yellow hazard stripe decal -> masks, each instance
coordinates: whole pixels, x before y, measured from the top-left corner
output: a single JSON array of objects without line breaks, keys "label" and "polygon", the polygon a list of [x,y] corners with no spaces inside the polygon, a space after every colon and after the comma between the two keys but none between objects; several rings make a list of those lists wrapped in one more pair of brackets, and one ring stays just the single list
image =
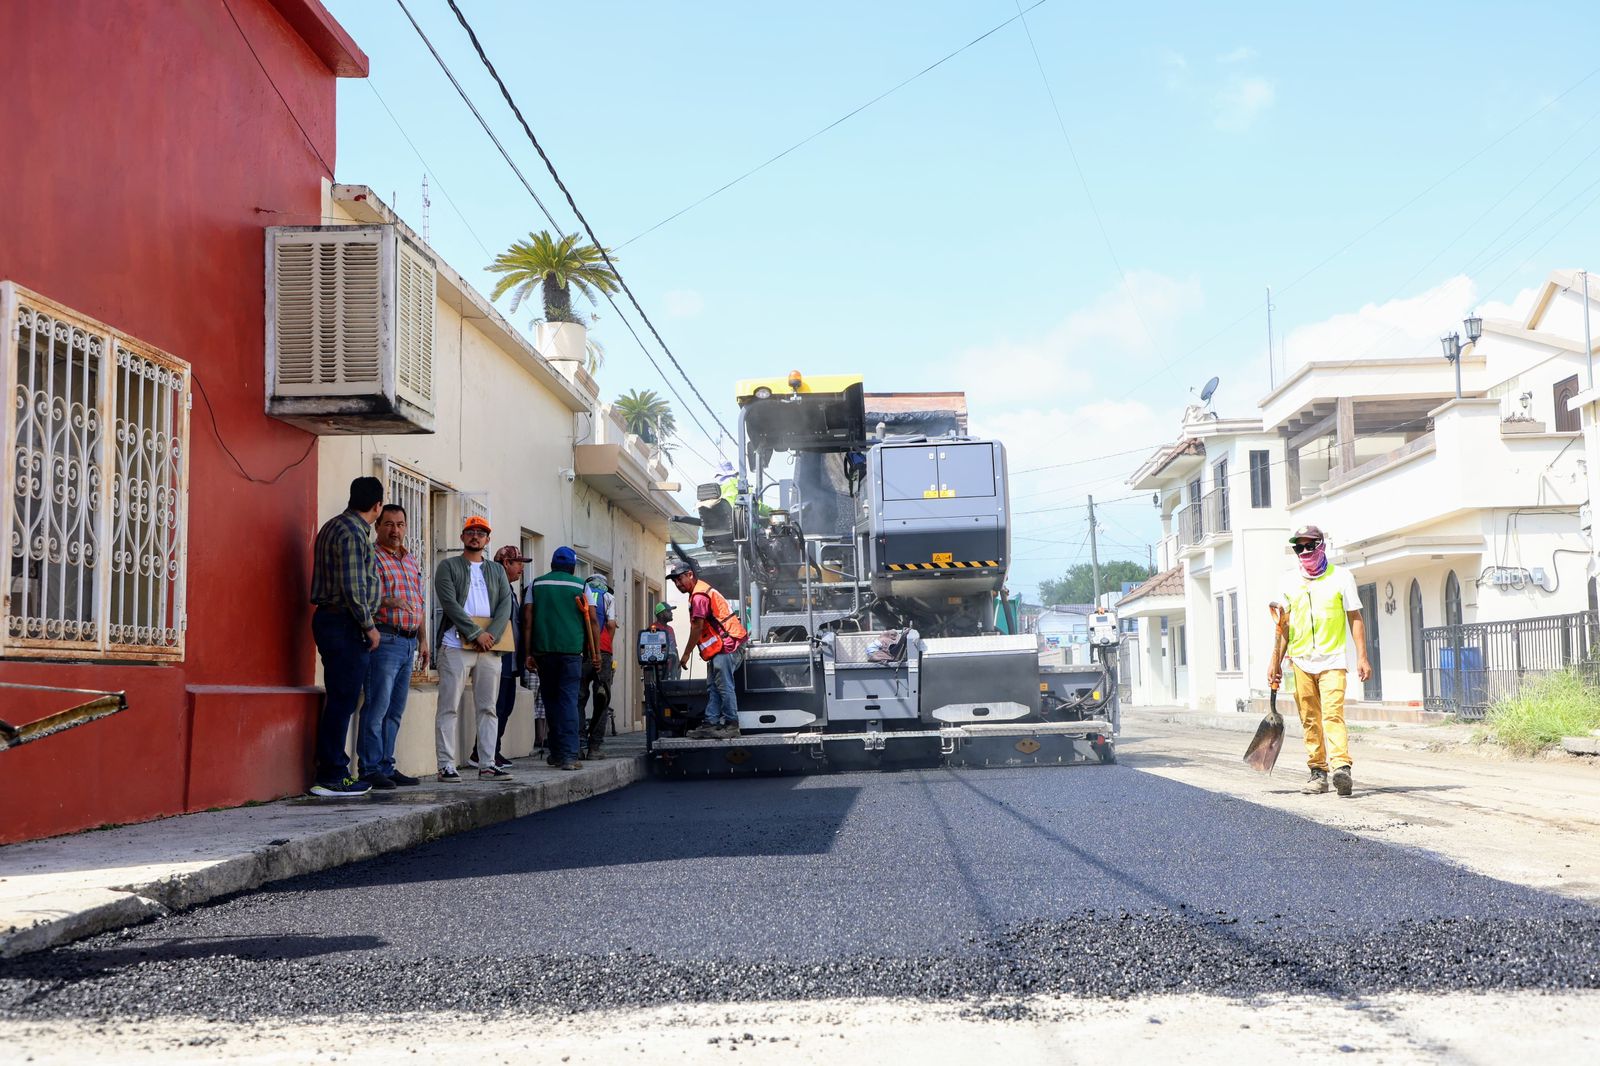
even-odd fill
[{"label": "yellow hazard stripe decal", "polygon": [[902,571],[941,570],[971,568],[998,568],[1001,564],[996,560],[980,560],[978,561],[955,561],[947,563],[921,563],[885,564],[888,570],[897,572]]}]

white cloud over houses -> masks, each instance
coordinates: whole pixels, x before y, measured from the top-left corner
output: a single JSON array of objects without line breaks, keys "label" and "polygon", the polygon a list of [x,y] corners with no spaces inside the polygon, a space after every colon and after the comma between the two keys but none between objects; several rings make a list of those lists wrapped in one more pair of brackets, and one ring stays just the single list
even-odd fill
[{"label": "white cloud over houses", "polygon": [[1342,313],[1290,330],[1283,342],[1283,365],[1290,371],[1309,360],[1345,360],[1426,356],[1439,353],[1439,337],[1452,331],[1460,332],[1462,320],[1475,309],[1484,317],[1517,320],[1526,316],[1537,296],[1537,288],[1524,289],[1508,302],[1490,301],[1479,304],[1478,285],[1467,275],[1457,275],[1419,294],[1378,303],[1370,303],[1353,312]]}]

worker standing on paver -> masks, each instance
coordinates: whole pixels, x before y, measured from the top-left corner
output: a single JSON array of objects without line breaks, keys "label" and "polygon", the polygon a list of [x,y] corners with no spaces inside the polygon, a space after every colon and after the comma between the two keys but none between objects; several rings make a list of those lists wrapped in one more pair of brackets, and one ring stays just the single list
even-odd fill
[{"label": "worker standing on paver", "polygon": [[[1357,586],[1349,570],[1328,564],[1324,532],[1315,525],[1302,527],[1291,534],[1290,543],[1299,564],[1299,572],[1288,574],[1274,603],[1288,612],[1288,657],[1294,668],[1294,690],[1307,748],[1310,776],[1301,791],[1307,794],[1327,793],[1330,781],[1340,796],[1350,796],[1354,787],[1344,712],[1349,638],[1354,638],[1358,678],[1364,682],[1372,675],[1367,653],[1365,628]],[[1276,689],[1282,678],[1281,660],[1269,667],[1269,684]]]},{"label": "worker standing on paver", "polygon": [[680,666],[687,669],[690,655],[697,649],[707,666],[707,695],[704,722],[687,735],[696,739],[737,739],[740,735],[737,702],[733,681],[737,657],[749,635],[741,620],[720,592],[697,577],[696,571],[685,562],[680,562],[669,572],[669,578],[690,600],[691,630],[689,643],[680,656]]}]

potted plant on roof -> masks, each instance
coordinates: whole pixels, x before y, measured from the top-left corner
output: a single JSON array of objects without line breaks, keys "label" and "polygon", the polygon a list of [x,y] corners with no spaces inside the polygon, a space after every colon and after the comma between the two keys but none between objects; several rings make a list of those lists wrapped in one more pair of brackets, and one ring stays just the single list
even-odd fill
[{"label": "potted plant on roof", "polygon": [[511,292],[510,312],[514,313],[538,286],[542,296],[544,313],[536,322],[535,346],[558,366],[585,367],[591,374],[597,371],[604,350],[587,338],[587,319],[572,308],[571,291],[575,288],[596,306],[598,296],[620,291],[620,282],[606,258],[611,252],[580,240],[577,234],[554,236],[542,230],[516,241],[486,268],[501,275],[490,295],[494,301]]}]

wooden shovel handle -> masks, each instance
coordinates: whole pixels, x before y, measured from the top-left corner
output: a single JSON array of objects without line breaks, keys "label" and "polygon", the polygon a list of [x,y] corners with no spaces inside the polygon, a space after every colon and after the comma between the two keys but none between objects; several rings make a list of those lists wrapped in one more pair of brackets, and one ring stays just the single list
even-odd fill
[{"label": "wooden shovel handle", "polygon": [[[1271,663],[1274,669],[1280,666],[1287,651],[1288,643],[1288,628],[1289,622],[1288,615],[1280,605],[1273,603],[1270,607],[1274,620],[1275,629],[1273,653]],[[1275,691],[1280,687],[1275,684],[1270,687]]]}]

